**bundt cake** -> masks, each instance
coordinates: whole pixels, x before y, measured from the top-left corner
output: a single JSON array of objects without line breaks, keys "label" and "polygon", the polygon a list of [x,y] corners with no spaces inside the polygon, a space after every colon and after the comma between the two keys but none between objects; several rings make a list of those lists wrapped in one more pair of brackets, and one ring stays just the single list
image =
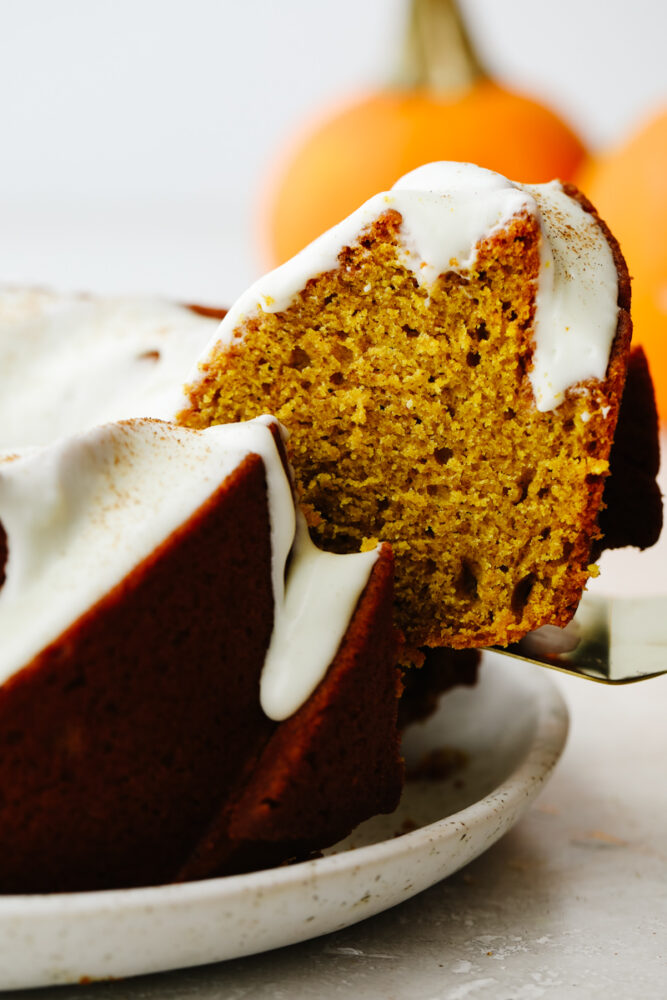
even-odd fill
[{"label": "bundt cake", "polygon": [[[0,892],[49,891],[148,884],[248,870],[307,856],[336,841],[367,816],[394,808],[402,785],[397,733],[397,636],[392,627],[392,555],[387,538],[398,553],[399,587],[393,612],[409,640],[408,660],[426,665],[408,674],[399,727],[430,710],[441,689],[475,680],[479,645],[507,642],[547,621],[563,624],[571,616],[601,544],[649,546],[658,535],[662,514],[657,484],[657,425],[648,372],[642,354],[630,354],[629,282],[619,249],[589,204],[570,186],[518,186],[477,167],[438,164],[416,171],[244,295],[217,329],[225,310],[4,289],[0,302],[0,455],[0,746]],[[330,552],[316,551],[294,504],[282,440],[270,409],[289,426],[288,447],[312,532]],[[204,359],[183,400],[179,386],[199,354]]]},{"label": "bundt cake", "polygon": [[390,548],[344,557],[316,551],[296,513],[276,422],[268,418],[241,425],[194,431],[156,420],[135,420],[105,425],[48,446],[5,455],[0,464],[0,795],[0,892],[37,892],[152,884],[278,863],[331,844],[372,813],[394,809],[400,793],[401,769],[396,731],[398,684],[392,614],[392,560]]},{"label": "bundt cake", "polygon": [[411,647],[505,645],[546,622],[564,626],[573,614],[588,577],[595,572],[591,559],[626,369],[631,334],[629,276],[618,245],[587,200],[569,184],[521,185],[473,165],[440,163],[418,169],[369,202],[294,258],[253,285],[228,312],[193,376],[179,420],[191,428],[251,418],[264,411],[274,412],[289,431],[288,451],[311,530],[323,548],[348,553],[389,540],[396,557],[396,620]]}]

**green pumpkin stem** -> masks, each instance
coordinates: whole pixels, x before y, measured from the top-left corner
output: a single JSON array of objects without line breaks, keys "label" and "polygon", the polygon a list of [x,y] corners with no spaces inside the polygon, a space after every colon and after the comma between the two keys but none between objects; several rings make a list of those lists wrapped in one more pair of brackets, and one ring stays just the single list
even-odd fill
[{"label": "green pumpkin stem", "polygon": [[453,98],[468,90],[476,83],[488,76],[476,52],[469,35],[456,0],[411,0],[408,26],[402,55],[395,81],[396,86],[405,89],[427,89],[439,96]]}]

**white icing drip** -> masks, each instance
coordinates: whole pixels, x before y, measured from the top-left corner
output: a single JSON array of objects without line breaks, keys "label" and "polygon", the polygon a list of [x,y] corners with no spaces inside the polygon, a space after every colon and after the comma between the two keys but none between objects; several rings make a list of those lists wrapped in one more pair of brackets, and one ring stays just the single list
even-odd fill
[{"label": "white icing drip", "polygon": [[0,589],[0,632],[3,638],[0,666],[0,683],[27,664],[115,586],[199,508],[248,454],[260,454],[265,465],[270,518],[274,604],[274,639],[267,659],[268,681],[262,684],[262,706],[269,717],[281,720],[298,708],[322,679],[346,631],[351,613],[368,579],[377,551],[359,556],[334,556],[318,551],[301,529],[285,586],[285,567],[294,541],[296,523],[292,491],[269,427],[275,420],[266,417],[243,424],[216,426],[198,432],[158,421],[138,420],[106,425],[48,447],[31,449],[0,462],[0,519],[9,543],[5,583]]},{"label": "white icing drip", "polygon": [[535,202],[531,196],[499,174],[467,164],[445,162],[429,164],[402,177],[393,187],[396,208],[404,218],[401,226],[402,262],[415,273],[421,285],[432,285],[445,271],[469,269],[474,263],[479,241],[505,226],[512,217],[523,212],[535,214]]},{"label": "white icing drip", "polygon": [[[538,285],[534,331],[534,367],[530,375],[537,409],[550,410],[563,400],[565,390],[588,378],[604,379],[617,323],[617,275],[611,252],[594,218],[564,193],[558,182],[535,186],[516,184],[495,173],[472,165],[447,162],[428,164],[402,177],[391,190],[377,195],[341,223],[327,232],[289,261],[257,281],[233,306],[202,355],[203,362],[218,345],[228,346],[242,335],[242,323],[259,312],[283,312],[312,277],[336,267],[341,249],[358,241],[359,234],[388,209],[398,210],[403,218],[400,229],[400,256],[422,285],[430,286],[443,271],[467,269],[474,263],[479,241],[502,228],[519,213],[529,213],[540,221],[542,233],[541,270]],[[195,370],[190,379],[196,383],[201,374]]]},{"label": "white icing drip", "polygon": [[[344,636],[352,614],[379,554],[379,548],[366,553],[339,555],[321,551],[311,541],[304,517],[295,507],[291,490],[281,461],[265,451],[263,455],[266,473],[271,525],[274,620],[272,636],[261,677],[260,702],[265,715],[277,721],[288,718],[305,702],[323,678]],[[274,418],[265,416],[254,422],[267,425],[277,423]],[[291,551],[287,579],[284,570]]]},{"label": "white icing drip", "polygon": [[0,294],[0,370],[2,382],[0,397],[0,448],[48,444],[60,438],[106,422],[136,417],[170,418],[181,399],[181,384],[220,321],[203,317],[182,306],[151,299],[111,298],[60,295],[36,289],[1,289]]},{"label": "white icing drip", "polygon": [[266,658],[261,685],[261,704],[266,714],[277,721],[287,718],[310,696],[323,676],[322,667],[333,661],[359,597],[365,586],[379,551],[342,555],[321,551],[311,541],[303,514],[297,515],[297,531],[284,602],[275,622],[271,644]]},{"label": "white icing drip", "polygon": [[618,277],[611,250],[594,217],[565,193],[558,181],[528,188],[534,195],[539,209],[543,232],[541,273],[537,291],[534,331],[535,347],[530,378],[538,410],[549,411],[563,401],[567,389],[588,379],[604,380],[618,320]]},{"label": "white icing drip", "polygon": [[[311,540],[302,514],[296,510],[291,487],[271,435],[268,445],[255,441],[252,450],[262,455],[267,482],[271,533],[274,621],[271,642],[266,655],[260,686],[260,704],[266,716],[279,722],[292,715],[309,697],[324,677],[346,632],[350,619],[379,553],[379,548],[371,552],[340,556],[319,550]],[[224,428],[279,425],[274,417],[264,416],[245,424],[221,425]],[[287,577],[285,571],[291,552]]]}]

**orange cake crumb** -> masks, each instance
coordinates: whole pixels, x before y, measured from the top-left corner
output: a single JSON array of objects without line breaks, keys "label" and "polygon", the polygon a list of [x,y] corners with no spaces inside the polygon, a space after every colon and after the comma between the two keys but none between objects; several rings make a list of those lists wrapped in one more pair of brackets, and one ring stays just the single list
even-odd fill
[{"label": "orange cake crumb", "polygon": [[[529,378],[532,363],[536,284],[540,265],[540,222],[525,213],[480,242],[470,270],[450,270],[425,288],[403,262],[399,247],[400,213],[390,208],[340,252],[336,268],[313,276],[283,312],[258,312],[242,321],[231,346],[217,346],[206,360],[181,420],[194,428],[273,412],[289,429],[288,451],[312,531],[319,545],[342,553],[390,541],[396,557],[396,617],[409,645],[465,647],[509,643],[546,622],[564,625],[571,617],[593,568],[591,561],[630,334],[628,281],[619,281],[621,312],[607,378],[570,389],[561,404],[543,413],[536,408]],[[623,261],[609,234],[618,269]]]}]

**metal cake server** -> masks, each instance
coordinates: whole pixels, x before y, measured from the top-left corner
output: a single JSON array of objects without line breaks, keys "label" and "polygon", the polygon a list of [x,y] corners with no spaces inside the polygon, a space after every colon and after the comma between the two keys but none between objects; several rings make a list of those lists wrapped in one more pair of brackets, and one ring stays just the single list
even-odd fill
[{"label": "metal cake server", "polygon": [[548,625],[531,632],[519,642],[504,648],[494,647],[494,651],[564,672],[607,684],[624,684],[654,677],[667,673],[667,596],[624,598],[584,594],[574,619],[564,629]]}]

